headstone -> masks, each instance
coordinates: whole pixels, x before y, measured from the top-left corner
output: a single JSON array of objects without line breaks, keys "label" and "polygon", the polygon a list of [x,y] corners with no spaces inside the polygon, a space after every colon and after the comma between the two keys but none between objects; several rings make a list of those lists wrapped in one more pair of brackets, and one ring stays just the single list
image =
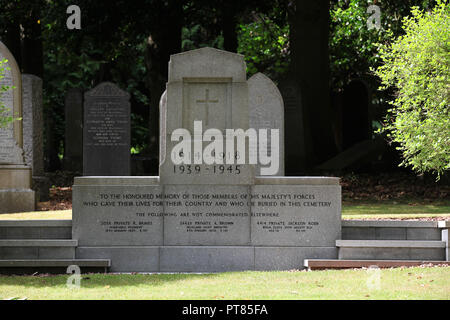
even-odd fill
[{"label": "headstone", "polygon": [[43,136],[44,132],[43,123],[42,85],[42,80],[36,76],[28,74],[22,74],[22,92],[23,114],[23,142],[25,161],[26,165],[32,167],[32,189],[36,191],[37,195],[38,201],[47,201],[49,198],[49,191],[50,183],[44,172],[44,140]]},{"label": "headstone", "polygon": [[[211,48],[204,48],[172,55],[169,64],[169,74],[167,86],[167,105],[161,118],[166,119],[165,124],[160,130],[163,137],[161,141],[161,150],[165,150],[165,154],[160,154],[160,176],[163,183],[168,184],[216,184],[218,169],[221,173],[220,179],[223,183],[244,184],[251,184],[254,176],[254,169],[252,165],[246,164],[230,167],[232,170],[221,171],[217,166],[205,164],[203,160],[203,152],[196,149],[197,144],[202,151],[209,142],[202,142],[203,133],[209,129],[218,129],[225,137],[225,130],[229,128],[240,128],[246,131],[249,127],[248,94],[245,66],[243,56]],[[172,139],[172,132],[180,127],[190,131],[192,140],[191,148],[182,155],[190,158],[193,168],[197,166],[196,174],[185,174],[184,170],[185,166],[175,164],[172,160],[180,155],[173,153],[174,148],[179,142]],[[243,155],[230,152],[224,149],[222,154],[215,156],[224,158],[224,162],[232,157],[248,158],[248,154]],[[201,133],[197,135],[194,129],[194,121],[201,121]]]},{"label": "headstone", "polygon": [[308,159],[312,153],[312,149],[308,142],[310,141],[309,136],[308,125],[305,120],[306,119],[302,105],[300,87],[296,81],[291,77],[288,76],[286,79],[282,80],[279,86],[284,103],[285,131],[285,148],[286,152],[285,157],[286,175],[295,175],[305,170],[308,164]]},{"label": "headstone", "polygon": [[[31,189],[31,168],[25,165],[23,153],[23,140],[22,121],[18,120],[9,125],[5,128],[0,128],[0,213],[29,211],[33,211],[35,207],[35,193]],[[9,111],[9,114],[19,118],[22,118],[22,94],[21,75],[17,64],[14,58],[10,52],[2,42],[0,42],[0,60],[7,59],[7,69],[4,78],[0,80],[0,86],[7,86],[14,87],[1,95],[1,101]]]},{"label": "headstone", "polygon": [[[210,48],[203,48],[170,56],[168,89],[160,99],[161,141],[160,177],[76,177],[73,189],[73,238],[78,241],[77,258],[84,259],[106,258],[112,260],[112,271],[173,272],[213,272],[237,270],[287,270],[302,267],[305,258],[337,258],[335,241],[340,238],[340,188],[338,178],[324,177],[302,177],[254,176],[253,165],[248,162],[241,166],[200,163],[191,165],[175,163],[178,152],[173,155],[178,143],[189,133],[199,149],[210,147],[211,139],[219,140],[224,131],[246,129],[250,132],[249,105],[264,107],[256,121],[279,118],[283,103],[269,79],[259,76],[247,81],[243,56]],[[203,139],[196,129],[194,121],[203,121]],[[252,147],[248,142],[243,152],[247,155]],[[280,126],[271,123],[270,128]],[[188,153],[188,145],[182,152]],[[279,167],[272,174],[278,174]],[[271,154],[276,155],[272,147]]]},{"label": "headstone", "polygon": [[84,112],[83,141],[83,175],[100,176],[126,176],[130,175],[130,111],[129,94],[110,82],[103,82],[93,89],[85,93]]},{"label": "headstone", "polygon": [[83,91],[77,88],[73,88],[68,90],[65,97],[65,134],[64,157],[64,163],[63,165],[65,170],[75,172],[82,172],[83,156]]},{"label": "headstone", "polygon": [[[248,80],[249,94],[249,118],[250,128],[259,129],[279,129],[279,152],[280,158],[279,170],[275,175],[284,177],[284,111],[283,100],[277,86],[268,77],[261,73],[257,73]],[[260,166],[259,163],[256,167],[256,174],[260,174]],[[268,140],[267,147],[270,153],[271,148],[270,140]]]},{"label": "headstone", "polygon": [[371,139],[371,134],[370,130],[371,126],[369,118],[369,109],[370,101],[368,88],[362,80],[352,80],[344,89],[342,103],[342,116],[343,138],[343,148],[344,150],[362,141]]}]

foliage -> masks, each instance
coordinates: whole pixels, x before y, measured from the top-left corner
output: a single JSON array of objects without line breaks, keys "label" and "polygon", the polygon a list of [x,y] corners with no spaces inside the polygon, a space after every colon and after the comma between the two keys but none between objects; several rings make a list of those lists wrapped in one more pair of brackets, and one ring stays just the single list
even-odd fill
[{"label": "foliage", "polygon": [[371,77],[370,69],[379,66],[381,62],[378,50],[378,44],[390,42],[391,34],[397,36],[403,33],[401,26],[402,17],[407,16],[410,10],[410,6],[415,4],[425,8],[429,8],[431,0],[412,0],[408,1],[386,0],[376,4],[380,7],[381,15],[381,28],[378,30],[374,28],[369,30],[367,25],[367,21],[371,14],[367,12],[367,8],[375,1],[367,0],[339,0],[333,2],[330,9],[330,37],[329,41],[330,61],[330,69],[332,77],[332,88],[337,91],[345,86],[351,79],[361,77]]},{"label": "foliage", "polygon": [[404,160],[400,165],[409,166],[419,173],[430,171],[438,174],[438,178],[445,171],[450,169],[450,114],[449,110],[450,94],[450,7],[446,1],[438,1],[438,5],[430,12],[423,12],[417,6],[412,9],[412,16],[404,19],[403,26],[406,34],[397,38],[391,45],[385,45],[380,47],[380,55],[384,64],[377,69],[376,73],[382,80],[382,90],[391,87],[396,87],[396,98],[390,102],[394,107],[389,110],[389,114],[385,121],[383,131],[388,132],[391,140],[400,144],[398,148],[402,153]]},{"label": "foliage", "polygon": [[[10,114],[10,110],[3,105],[1,99],[0,101],[0,128],[4,128],[6,127],[15,120],[19,120],[12,117],[14,116]],[[5,74],[5,71],[10,68],[4,67],[4,66],[7,62],[6,58],[5,60],[0,60],[0,80],[4,78]],[[11,89],[11,87],[10,86],[2,85],[0,88],[0,97],[1,97],[3,93]]]},{"label": "foliage", "polygon": [[262,71],[272,78],[278,78],[280,74],[285,74],[289,65],[289,52],[288,48],[289,44],[288,38],[289,32],[289,26],[286,22],[284,25],[279,25],[268,15],[261,14],[256,17],[253,22],[239,25],[238,34],[239,43],[238,48],[238,52],[244,55],[247,63],[247,72],[249,76]]},{"label": "foliage", "polygon": [[238,43],[238,53],[243,54],[247,65],[247,69],[248,77],[258,72],[263,72],[272,79],[277,80],[283,77],[288,71],[290,61],[289,40],[289,25],[287,17],[287,3],[284,1],[273,1],[264,5],[262,1],[259,8],[254,8],[251,12],[247,12],[241,19],[237,27]]}]

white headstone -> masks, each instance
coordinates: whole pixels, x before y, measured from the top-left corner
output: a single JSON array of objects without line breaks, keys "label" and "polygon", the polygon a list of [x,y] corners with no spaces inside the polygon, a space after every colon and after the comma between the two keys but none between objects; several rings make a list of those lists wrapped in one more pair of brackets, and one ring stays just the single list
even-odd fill
[{"label": "white headstone", "polygon": [[211,48],[200,49],[172,55],[169,64],[169,76],[167,86],[166,107],[161,117],[166,122],[161,126],[164,131],[164,135],[161,139],[161,158],[160,173],[161,181],[166,184],[215,184],[219,183],[226,184],[251,184],[254,177],[253,168],[246,159],[245,164],[238,165],[236,160],[233,165],[225,163],[227,158],[237,156],[224,150],[221,156],[225,158],[223,166],[219,164],[205,164],[202,151],[211,142],[200,142],[200,152],[192,146],[189,155],[183,153],[191,158],[191,165],[180,164],[174,163],[172,156],[176,157],[174,148],[182,139],[178,141],[171,141],[173,132],[178,129],[187,129],[190,133],[193,140],[202,140],[202,135],[194,135],[194,121],[202,121],[202,133],[209,129],[217,129],[225,136],[225,129],[240,129],[247,130],[249,126],[248,113],[248,88],[246,78],[246,66],[242,55],[232,53]]},{"label": "white headstone", "polygon": [[[250,128],[259,129],[279,129],[279,169],[276,175],[279,176],[284,176],[284,107],[282,97],[276,85],[268,77],[261,73],[257,73],[248,80],[249,96],[249,113]],[[256,167],[256,175],[260,175],[260,166],[259,163]],[[270,138],[268,140],[267,147],[270,155],[271,149]]]}]

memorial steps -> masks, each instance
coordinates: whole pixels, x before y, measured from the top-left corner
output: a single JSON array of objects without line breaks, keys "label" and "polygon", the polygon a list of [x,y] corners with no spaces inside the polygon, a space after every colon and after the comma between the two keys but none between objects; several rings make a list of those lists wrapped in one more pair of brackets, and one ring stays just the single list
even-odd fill
[{"label": "memorial steps", "polygon": [[32,274],[36,272],[45,273],[66,273],[67,267],[73,265],[80,267],[83,273],[90,272],[106,272],[110,265],[110,260],[106,259],[76,259],[76,249],[78,245],[78,240],[72,240],[71,232],[71,220],[6,220],[0,222],[0,274]]},{"label": "memorial steps", "polygon": [[312,270],[327,269],[364,268],[375,267],[382,268],[399,267],[403,266],[407,267],[425,265],[436,265],[449,264],[448,231],[450,225],[449,221],[342,221],[342,240],[336,240],[336,246],[338,250],[338,259],[306,259],[303,266]]},{"label": "memorial steps", "polygon": [[[376,267],[383,268],[449,264],[448,257],[448,230],[450,223],[446,221],[344,221],[342,223],[342,240],[336,240],[336,246],[338,250],[338,259],[304,259],[304,267],[312,270],[327,269],[364,268]],[[66,273],[67,266],[74,265],[80,266],[82,272],[107,272],[111,265],[111,259],[79,259],[76,255],[77,241],[72,239],[72,220],[6,220],[0,222],[0,273],[12,273],[31,274],[36,272],[55,273]]]}]

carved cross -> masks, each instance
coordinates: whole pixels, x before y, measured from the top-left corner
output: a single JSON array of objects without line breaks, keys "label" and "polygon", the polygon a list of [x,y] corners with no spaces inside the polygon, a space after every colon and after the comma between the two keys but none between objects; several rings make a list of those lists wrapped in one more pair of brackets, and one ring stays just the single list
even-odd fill
[{"label": "carved cross", "polygon": [[208,125],[209,111],[209,103],[216,103],[220,102],[216,99],[212,100],[209,96],[209,89],[206,89],[205,95],[205,99],[200,100],[196,100],[196,103],[204,103],[205,105],[206,120],[205,125]]}]

